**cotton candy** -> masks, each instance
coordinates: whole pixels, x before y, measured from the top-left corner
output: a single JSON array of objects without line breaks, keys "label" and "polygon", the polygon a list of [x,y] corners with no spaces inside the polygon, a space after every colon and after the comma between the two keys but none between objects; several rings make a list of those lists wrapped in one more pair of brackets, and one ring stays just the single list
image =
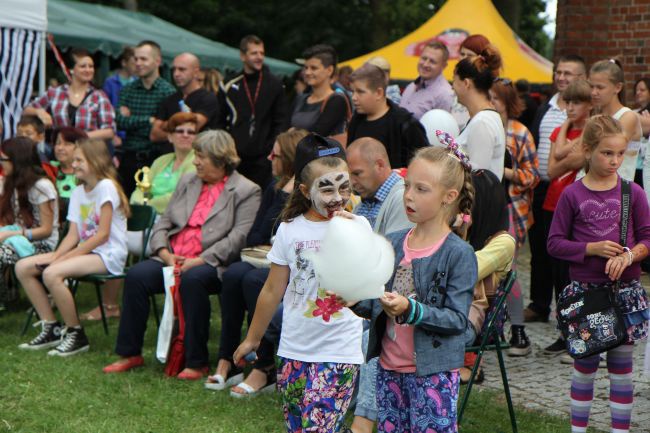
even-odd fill
[{"label": "cotton candy", "polygon": [[340,217],[334,217],[330,222],[319,251],[312,253],[310,259],[320,283],[320,287],[337,294],[347,301],[355,301],[380,298],[384,291],[384,285],[390,278],[393,272],[395,256],[392,246],[385,238],[372,232],[367,225],[363,225],[358,221]]}]

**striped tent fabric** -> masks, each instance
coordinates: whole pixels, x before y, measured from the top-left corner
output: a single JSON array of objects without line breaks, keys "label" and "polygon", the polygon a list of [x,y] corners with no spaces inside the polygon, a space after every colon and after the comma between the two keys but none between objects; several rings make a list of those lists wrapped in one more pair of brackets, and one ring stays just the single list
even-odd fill
[{"label": "striped tent fabric", "polygon": [[42,41],[42,33],[34,30],[0,27],[0,115],[4,127],[2,139],[4,140],[14,135],[23,107],[31,100],[34,78],[38,65],[39,54]]}]

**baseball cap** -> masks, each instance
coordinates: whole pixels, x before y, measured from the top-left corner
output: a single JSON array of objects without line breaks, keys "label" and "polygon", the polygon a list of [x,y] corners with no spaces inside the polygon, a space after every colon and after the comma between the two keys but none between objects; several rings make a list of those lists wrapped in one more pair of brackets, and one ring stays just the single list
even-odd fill
[{"label": "baseball cap", "polygon": [[336,157],[346,161],[344,149],[339,142],[333,139],[324,137],[314,133],[310,133],[298,142],[294,162],[294,170],[296,178],[296,186],[301,180],[301,173],[306,165],[317,159],[325,157]]}]

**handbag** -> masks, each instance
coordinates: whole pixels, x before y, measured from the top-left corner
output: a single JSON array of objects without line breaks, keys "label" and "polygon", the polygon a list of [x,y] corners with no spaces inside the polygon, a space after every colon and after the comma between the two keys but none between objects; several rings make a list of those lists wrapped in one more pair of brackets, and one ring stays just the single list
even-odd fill
[{"label": "handbag", "polygon": [[162,316],[158,330],[158,335],[156,351],[156,356],[159,362],[166,363],[173,332],[174,324],[174,287],[176,283],[174,275],[174,266],[165,266],[162,269],[165,292],[165,301]]},{"label": "handbag", "polygon": [[180,266],[178,263],[174,265],[174,277],[175,283],[172,290],[174,301],[174,313],[177,318],[174,328],[176,332],[171,341],[167,358],[167,362],[164,370],[166,375],[172,377],[176,376],[183,370],[185,363],[185,350],[184,343],[185,323],[180,290]]},{"label": "handbag", "polygon": [[242,261],[250,264],[256,268],[270,268],[271,263],[267,256],[271,248],[271,245],[259,245],[261,246],[249,247],[242,249],[240,256]]},{"label": "handbag", "polygon": [[[571,284],[562,291],[557,304],[557,314],[558,326],[566,342],[568,354],[575,359],[581,359],[605,352],[622,344],[627,341],[627,333],[621,309],[617,300],[617,293],[620,281],[613,284],[609,283],[601,284]],[[620,244],[626,246],[629,215],[630,193],[631,187],[628,181],[621,179],[622,202],[621,200]]]}]

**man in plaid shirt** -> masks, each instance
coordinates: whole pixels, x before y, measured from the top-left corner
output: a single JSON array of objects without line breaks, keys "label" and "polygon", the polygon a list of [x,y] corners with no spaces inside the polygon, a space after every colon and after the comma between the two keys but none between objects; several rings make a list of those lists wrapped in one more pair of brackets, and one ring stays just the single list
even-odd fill
[{"label": "man in plaid shirt", "polygon": [[168,82],[160,77],[159,72],[161,61],[161,50],[159,45],[152,41],[143,41],[135,47],[136,71],[139,79],[125,86],[121,92],[116,117],[118,129],[127,132],[122,145],[122,156],[119,171],[123,187],[127,196],[131,194],[135,188],[134,174],[140,168],[151,164],[158,154],[149,138],[150,132],[161,102],[170,95],[176,92],[175,88]]}]

